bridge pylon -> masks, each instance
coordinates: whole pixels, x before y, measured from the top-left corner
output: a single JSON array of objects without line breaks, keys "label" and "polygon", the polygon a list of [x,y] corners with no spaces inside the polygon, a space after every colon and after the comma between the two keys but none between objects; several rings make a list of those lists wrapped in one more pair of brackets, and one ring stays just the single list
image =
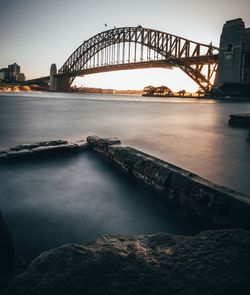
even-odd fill
[{"label": "bridge pylon", "polygon": [[52,64],[50,70],[50,82],[49,80],[50,86],[50,91],[55,92],[69,92],[71,83],[72,82],[72,78],[66,75],[58,75],[57,72],[57,68],[55,64]]},{"label": "bridge pylon", "polygon": [[241,18],[230,20],[224,24],[220,40],[220,47],[218,65],[218,74],[215,80],[215,86],[222,86],[227,83],[236,84],[250,84],[250,28],[245,28],[245,24]]}]

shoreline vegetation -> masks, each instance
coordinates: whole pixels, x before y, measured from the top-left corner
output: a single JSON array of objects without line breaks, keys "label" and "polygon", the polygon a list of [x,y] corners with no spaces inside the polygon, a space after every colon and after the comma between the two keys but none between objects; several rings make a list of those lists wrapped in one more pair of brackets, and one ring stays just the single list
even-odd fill
[{"label": "shoreline vegetation", "polygon": [[[126,89],[124,90],[107,88],[81,87],[72,86],[69,92],[74,93],[98,94],[119,95],[136,95],[146,97],[156,97],[165,98],[178,97],[185,98],[208,99],[213,99],[225,101],[233,101],[250,102],[250,93],[248,96],[247,91],[245,95],[237,93],[225,93],[218,96],[212,93],[204,93],[200,88],[195,92],[188,92],[184,89],[175,92],[165,86],[153,87],[155,86],[147,86],[142,90]],[[8,92],[12,93],[19,92],[50,92],[48,85],[42,84],[30,84],[26,82],[25,84],[15,83],[0,83],[0,92]]]},{"label": "shoreline vegetation", "polygon": [[[154,88],[155,90],[154,92],[145,90],[148,86],[142,90],[126,89],[124,90],[108,88],[81,87],[76,87],[74,86],[70,88],[70,92],[81,93],[105,94],[128,95],[139,95],[151,97],[203,97],[202,93],[194,92],[196,93],[186,92],[186,90],[181,90],[177,92],[170,92],[162,91],[163,86],[157,87]],[[2,83],[0,86],[0,92],[31,92],[35,91],[44,92],[49,92],[48,87],[38,84],[26,84],[26,85],[10,83]],[[157,91],[158,88],[161,90]]]}]

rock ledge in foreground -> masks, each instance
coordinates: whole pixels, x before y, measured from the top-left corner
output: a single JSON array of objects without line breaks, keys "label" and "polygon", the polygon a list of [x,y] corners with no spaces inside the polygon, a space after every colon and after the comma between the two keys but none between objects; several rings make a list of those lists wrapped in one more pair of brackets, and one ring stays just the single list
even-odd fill
[{"label": "rock ledge in foreground", "polygon": [[14,295],[67,294],[141,294],[210,295],[223,294],[227,295],[234,294],[241,295],[249,294],[250,286],[250,231],[236,229],[234,230],[223,230],[207,231],[192,237],[179,236],[163,233],[150,236],[105,236],[84,246],[73,244],[66,245],[43,253],[31,263],[26,272],[16,278],[4,293],[5,295],[16,294]]}]

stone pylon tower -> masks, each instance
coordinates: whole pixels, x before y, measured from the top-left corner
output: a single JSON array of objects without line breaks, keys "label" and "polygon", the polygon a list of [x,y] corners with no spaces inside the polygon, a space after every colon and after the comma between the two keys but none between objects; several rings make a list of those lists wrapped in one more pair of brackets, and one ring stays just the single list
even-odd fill
[{"label": "stone pylon tower", "polygon": [[244,41],[245,46],[244,63],[244,83],[250,85],[250,28],[247,28],[245,31],[245,43]]},{"label": "stone pylon tower", "polygon": [[242,19],[238,18],[233,20],[228,21],[224,24],[220,40],[220,48],[218,64],[218,71],[217,76],[215,82],[215,86],[221,86],[228,83],[245,84],[250,83],[250,29],[245,29],[245,25]]},{"label": "stone pylon tower", "polygon": [[57,74],[57,68],[56,64],[53,63],[51,66],[50,71],[50,91],[56,91],[56,79],[55,75]]},{"label": "stone pylon tower", "polygon": [[64,75],[60,74],[58,74],[56,65],[54,64],[52,64],[50,70],[50,91],[55,92],[67,92],[70,90],[70,86],[73,79],[65,74]]}]

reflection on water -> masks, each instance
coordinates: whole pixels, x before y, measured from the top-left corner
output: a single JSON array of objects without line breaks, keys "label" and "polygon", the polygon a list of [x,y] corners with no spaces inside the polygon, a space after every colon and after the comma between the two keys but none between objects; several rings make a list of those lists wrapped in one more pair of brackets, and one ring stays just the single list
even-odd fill
[{"label": "reflection on water", "polygon": [[212,100],[203,100],[188,98],[149,98],[137,96],[99,95],[53,93],[31,93],[15,94],[0,94],[0,147],[7,147],[26,142],[32,142],[41,140],[58,138],[79,139],[95,133],[100,136],[115,136],[121,139],[123,143],[133,146],[187,169],[220,184],[236,189],[243,193],[250,195],[250,144],[246,142],[247,130],[231,128],[227,125],[229,114],[250,112],[250,103],[223,103]]},{"label": "reflection on water", "polygon": [[142,187],[127,177],[123,175],[98,156],[90,152],[84,152],[83,154],[68,157],[38,160],[28,160],[20,162],[2,164],[0,168],[0,176],[1,182],[0,193],[1,197],[0,206],[9,224],[14,236],[19,254],[29,260],[42,251],[67,243],[84,243],[105,234],[152,234],[158,232],[166,232],[180,234],[191,234],[200,231],[201,227],[188,220],[184,213],[167,206],[160,197]]}]

